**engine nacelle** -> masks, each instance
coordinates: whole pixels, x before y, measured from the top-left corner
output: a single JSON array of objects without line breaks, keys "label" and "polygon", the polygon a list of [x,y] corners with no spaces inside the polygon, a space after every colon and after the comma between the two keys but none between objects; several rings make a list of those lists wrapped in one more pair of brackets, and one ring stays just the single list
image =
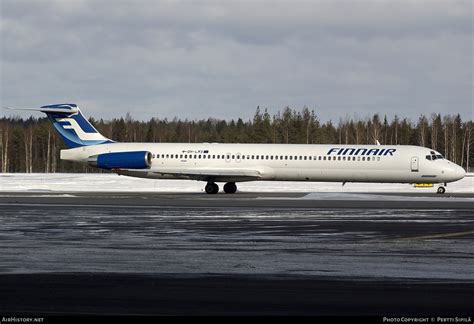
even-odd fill
[{"label": "engine nacelle", "polygon": [[105,153],[89,157],[87,161],[90,165],[100,168],[107,169],[146,169],[151,167],[152,161],[152,154],[147,151],[130,151],[128,152],[123,152]]}]

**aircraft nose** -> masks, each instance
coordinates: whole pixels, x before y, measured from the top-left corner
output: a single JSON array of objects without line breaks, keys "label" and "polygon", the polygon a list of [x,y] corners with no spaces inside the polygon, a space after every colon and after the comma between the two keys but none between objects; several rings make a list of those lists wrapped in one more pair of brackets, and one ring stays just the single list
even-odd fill
[{"label": "aircraft nose", "polygon": [[455,170],[455,177],[456,175],[457,179],[461,179],[465,177],[466,173],[465,169],[459,166],[457,164]]},{"label": "aircraft nose", "polygon": [[466,173],[464,169],[458,165],[453,163],[449,163],[451,164],[446,168],[445,169],[445,175],[449,177],[450,181],[456,181],[461,179],[464,178]]}]

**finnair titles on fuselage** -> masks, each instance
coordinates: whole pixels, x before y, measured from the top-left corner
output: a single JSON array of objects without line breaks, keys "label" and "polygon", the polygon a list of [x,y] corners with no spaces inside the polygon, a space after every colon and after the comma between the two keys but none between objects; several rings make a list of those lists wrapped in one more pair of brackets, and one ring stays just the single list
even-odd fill
[{"label": "finnair titles on fuselage", "polygon": [[[224,182],[224,192],[235,193],[237,189],[236,182],[260,180],[277,181],[375,182],[386,183],[423,183],[444,184],[461,179],[466,175],[464,169],[454,163],[444,159],[440,153],[426,147],[395,145],[312,145],[290,144],[229,144],[207,143],[198,144],[184,143],[119,143],[104,137],[84,118],[76,104],[58,104],[29,109],[45,113],[69,148],[61,151],[61,159],[84,163],[123,175],[143,178],[162,179],[193,179],[207,182],[204,190],[211,195],[217,193],[219,188],[216,182]],[[445,193],[445,187],[439,185],[437,193]]]},{"label": "finnair titles on fuselage", "polygon": [[353,155],[357,156],[358,155],[366,155],[368,156],[373,155],[384,156],[389,155],[393,156],[393,154],[396,150],[397,149],[389,148],[381,148],[383,149],[375,148],[357,148],[351,147],[347,148],[343,147],[335,147],[337,148],[332,148],[328,151],[327,155],[332,155],[330,154],[334,153],[339,156],[340,155],[344,156],[349,155],[349,156]]}]

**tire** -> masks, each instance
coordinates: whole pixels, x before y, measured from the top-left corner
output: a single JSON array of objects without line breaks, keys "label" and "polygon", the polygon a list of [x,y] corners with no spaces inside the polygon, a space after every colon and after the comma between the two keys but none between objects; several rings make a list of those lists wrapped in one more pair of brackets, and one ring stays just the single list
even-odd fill
[{"label": "tire", "polygon": [[446,190],[443,186],[439,186],[441,187],[438,187],[437,192],[439,194],[444,194]]},{"label": "tire", "polygon": [[224,185],[224,192],[228,194],[232,194],[236,192],[237,188],[236,184],[233,182],[229,182]]},{"label": "tire", "polygon": [[207,183],[207,185],[205,187],[205,192],[208,194],[217,194],[219,190],[219,188],[217,184],[213,183]]}]

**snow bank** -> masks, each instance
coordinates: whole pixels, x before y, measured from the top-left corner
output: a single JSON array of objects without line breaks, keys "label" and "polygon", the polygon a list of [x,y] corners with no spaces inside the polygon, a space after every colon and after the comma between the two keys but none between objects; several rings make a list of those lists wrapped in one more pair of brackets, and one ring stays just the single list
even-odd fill
[{"label": "snow bank", "polygon": [[[157,180],[134,178],[112,174],[70,174],[66,173],[48,174],[41,173],[31,174],[0,174],[0,191],[59,191],[73,192],[88,191],[127,191],[182,192],[203,192],[204,182],[185,180]],[[416,188],[408,184],[383,184],[361,183],[347,183],[343,186],[339,183],[315,182],[284,182],[278,181],[272,182],[256,181],[254,182],[244,182],[238,184],[239,191],[254,192],[372,192],[391,192],[395,193],[406,192],[436,192],[436,186],[432,188]],[[447,192],[464,193],[474,193],[474,172],[461,180],[447,185]]]}]

